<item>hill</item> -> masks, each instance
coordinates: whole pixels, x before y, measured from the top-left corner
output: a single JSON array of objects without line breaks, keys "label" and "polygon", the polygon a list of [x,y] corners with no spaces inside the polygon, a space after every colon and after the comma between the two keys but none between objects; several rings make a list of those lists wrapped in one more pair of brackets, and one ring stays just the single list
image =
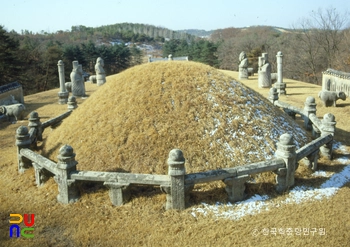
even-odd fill
[{"label": "hill", "polygon": [[96,92],[49,136],[45,145],[45,152],[50,154],[53,160],[57,155],[58,147],[66,143],[72,144],[79,159],[80,167],[85,170],[115,171],[120,170],[136,173],[148,173],[167,174],[166,161],[169,151],[174,148],[182,149],[186,156],[188,172],[195,172],[222,167],[238,166],[271,158],[276,148],[275,144],[281,134],[288,132],[292,134],[300,147],[309,140],[305,132],[281,110],[277,109],[267,100],[233,79],[211,67],[199,63],[173,61],[144,64],[129,69],[119,74],[109,77],[107,83]]}]

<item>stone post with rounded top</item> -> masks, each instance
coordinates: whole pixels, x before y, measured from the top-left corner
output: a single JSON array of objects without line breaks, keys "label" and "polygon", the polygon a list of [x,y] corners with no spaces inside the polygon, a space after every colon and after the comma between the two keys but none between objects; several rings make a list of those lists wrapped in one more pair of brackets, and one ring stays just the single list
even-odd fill
[{"label": "stone post with rounded top", "polygon": [[310,130],[312,130],[313,129],[311,120],[309,119],[309,115],[312,114],[316,114],[316,107],[315,98],[311,96],[308,96],[305,102],[304,111],[304,125],[305,129]]},{"label": "stone post with rounded top", "polygon": [[41,124],[39,115],[37,112],[33,111],[34,112],[31,112],[28,120],[29,120],[28,128],[29,126],[30,130],[34,129],[35,130],[29,132],[35,133],[35,136],[33,141],[32,139],[32,143],[35,148],[37,147],[37,141],[42,141],[42,124]]},{"label": "stone post with rounded top", "polygon": [[[335,127],[336,123],[334,114],[328,113],[327,114],[326,113],[321,121],[322,122],[321,131],[321,137],[324,136],[331,134],[333,137],[335,133]],[[333,146],[332,148],[333,143],[333,139],[332,141],[320,147],[320,150],[323,156],[327,157],[328,159],[332,159],[332,152]]]},{"label": "stone post with rounded top", "polygon": [[276,179],[277,184],[275,189],[279,192],[282,192],[294,185],[294,181],[295,171],[297,167],[296,152],[296,147],[294,144],[293,136],[289,134],[285,133],[285,134],[281,135],[277,144],[276,157],[281,158],[285,161],[286,167],[284,168],[279,168],[275,173],[277,174]]},{"label": "stone post with rounded top", "polygon": [[77,108],[78,107],[77,103],[76,98],[75,96],[70,96],[68,99],[68,108],[69,110],[73,110]]},{"label": "stone post with rounded top", "polygon": [[30,148],[31,144],[31,141],[30,136],[28,130],[28,128],[24,126],[20,126],[16,131],[16,141],[17,151],[18,169],[19,173],[23,173],[26,170],[31,166],[31,161],[20,154],[21,149],[26,148]]},{"label": "stone post with rounded top", "polygon": [[75,159],[75,154],[72,147],[68,145],[65,145],[60,148],[58,156],[57,171],[54,178],[58,185],[58,189],[59,193],[56,199],[61,203],[66,204],[74,202],[79,199],[79,193],[74,179],[70,179],[70,174],[76,170],[76,165],[79,163]]},{"label": "stone post with rounded top", "polygon": [[59,100],[58,103],[61,104],[66,104],[68,100],[68,97],[69,93],[66,88],[65,83],[65,79],[64,64],[62,60],[59,60],[57,65],[58,65],[59,78],[60,86],[60,90],[58,93]]},{"label": "stone post with rounded top", "polygon": [[184,163],[185,165],[185,159],[183,153],[180,149],[174,149],[170,151],[167,163],[168,163],[168,174],[170,177],[170,187],[165,189],[167,196],[166,209],[176,209],[181,210],[185,209],[185,175],[186,173]]},{"label": "stone post with rounded top", "polygon": [[270,87],[268,98],[273,105],[274,103],[274,102],[279,100],[279,96],[276,88],[272,87],[271,89]]}]

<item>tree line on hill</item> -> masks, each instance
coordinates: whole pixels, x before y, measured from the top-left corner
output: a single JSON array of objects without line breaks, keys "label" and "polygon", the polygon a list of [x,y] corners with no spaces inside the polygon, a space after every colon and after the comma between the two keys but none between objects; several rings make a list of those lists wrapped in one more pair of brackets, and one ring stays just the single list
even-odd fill
[{"label": "tree line on hill", "polygon": [[[70,31],[58,31],[54,33],[35,33],[25,30],[19,34],[14,31],[9,32],[0,26],[0,85],[15,81],[19,81],[24,87],[25,95],[54,88],[59,87],[57,60],[64,60],[66,76],[67,79],[72,69],[72,61],[77,60],[83,65],[83,69],[90,73],[94,73],[94,65],[97,57],[102,57],[105,62],[105,69],[108,75],[118,73],[129,67],[142,63],[145,53],[134,44],[146,43],[162,49],[162,54],[165,58],[170,54],[174,56],[189,56],[190,60],[201,62],[217,68],[232,70],[237,70],[239,62],[238,58],[241,51],[245,51],[248,55],[249,65],[257,72],[258,64],[258,58],[263,52],[268,53],[273,72],[276,70],[276,55],[279,50],[283,52],[283,69],[284,77],[320,84],[322,76],[321,72],[329,68],[345,71],[349,71],[350,61],[349,49],[350,45],[350,32],[347,15],[338,13],[335,9],[330,8],[312,13],[309,17],[301,20],[293,29],[285,30],[270,27],[258,26],[247,28],[229,28],[217,30],[212,33],[209,39],[150,25],[125,23],[105,26],[96,28],[81,26],[73,26]],[[126,41],[134,45],[126,46]]]}]

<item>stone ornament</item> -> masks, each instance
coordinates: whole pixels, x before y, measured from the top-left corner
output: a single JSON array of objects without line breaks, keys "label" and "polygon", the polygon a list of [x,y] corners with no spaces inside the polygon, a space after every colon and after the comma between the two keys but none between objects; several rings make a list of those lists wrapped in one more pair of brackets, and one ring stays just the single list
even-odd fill
[{"label": "stone ornament", "polygon": [[239,62],[240,60],[239,69],[239,79],[248,79],[248,59],[246,53],[243,51],[242,51],[239,56]]},{"label": "stone ornament", "polygon": [[96,61],[95,67],[96,77],[97,85],[99,86],[103,85],[106,81],[106,76],[105,71],[103,67],[104,67],[104,60],[100,57],[98,57]]}]

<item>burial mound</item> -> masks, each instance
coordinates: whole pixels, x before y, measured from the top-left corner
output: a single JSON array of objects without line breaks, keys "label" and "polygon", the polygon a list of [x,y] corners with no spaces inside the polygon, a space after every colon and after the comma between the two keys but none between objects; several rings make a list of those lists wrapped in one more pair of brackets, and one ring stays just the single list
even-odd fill
[{"label": "burial mound", "polygon": [[75,152],[79,170],[110,171],[121,171],[139,173],[167,174],[167,159],[170,149],[179,148],[184,152],[187,172],[195,172],[213,169],[243,165],[268,159],[273,157],[279,136],[286,132],[292,134],[298,147],[309,141],[306,133],[286,114],[272,105],[266,98],[212,67],[193,62],[168,61],[141,65],[129,69],[119,74],[108,77],[107,82],[74,111],[64,122],[47,137],[44,153],[52,159],[57,160],[58,149],[65,144],[71,145]]}]

